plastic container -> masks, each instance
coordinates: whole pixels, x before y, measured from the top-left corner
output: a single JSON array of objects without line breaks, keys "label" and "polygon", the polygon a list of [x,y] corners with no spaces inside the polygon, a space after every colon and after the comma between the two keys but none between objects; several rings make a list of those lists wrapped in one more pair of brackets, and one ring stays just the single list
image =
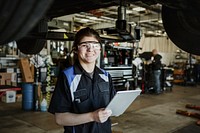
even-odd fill
[{"label": "plastic container", "polygon": [[44,97],[40,105],[40,109],[42,112],[46,112],[47,110],[47,102],[45,98]]},{"label": "plastic container", "polygon": [[34,88],[32,83],[22,83],[22,109],[25,110],[33,110],[34,108]]}]

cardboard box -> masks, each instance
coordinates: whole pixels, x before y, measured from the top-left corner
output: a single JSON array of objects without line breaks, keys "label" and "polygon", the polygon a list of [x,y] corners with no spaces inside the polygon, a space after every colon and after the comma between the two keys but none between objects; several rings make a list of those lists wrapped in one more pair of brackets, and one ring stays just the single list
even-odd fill
[{"label": "cardboard box", "polygon": [[6,82],[9,82],[11,79],[11,75],[13,74],[9,73],[0,73],[0,85],[6,85]]},{"label": "cardboard box", "polygon": [[30,82],[28,83],[34,82],[34,79],[30,68],[30,64],[28,59],[27,58],[23,58],[19,60],[21,61],[19,62],[22,75],[22,79],[23,81],[21,82]]},{"label": "cardboard box", "polygon": [[11,86],[17,87],[18,86],[18,82],[11,82]]},{"label": "cardboard box", "polygon": [[5,91],[7,92],[3,95],[1,100],[6,103],[12,103],[16,102],[16,91]]},{"label": "cardboard box", "polygon": [[16,94],[16,102],[22,102],[22,94]]},{"label": "cardboard box", "polygon": [[6,71],[8,73],[14,73],[15,68],[7,68]]},{"label": "cardboard box", "polygon": [[11,80],[6,80],[5,83],[5,85],[7,85],[11,86]]}]

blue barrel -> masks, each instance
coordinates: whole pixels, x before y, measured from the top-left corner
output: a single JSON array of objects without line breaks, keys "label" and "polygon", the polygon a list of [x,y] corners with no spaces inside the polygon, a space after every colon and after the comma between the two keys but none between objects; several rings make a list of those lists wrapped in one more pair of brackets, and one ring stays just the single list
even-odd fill
[{"label": "blue barrel", "polygon": [[34,108],[34,87],[32,83],[22,83],[22,109],[24,110],[28,110],[26,111],[30,110],[33,110]]}]

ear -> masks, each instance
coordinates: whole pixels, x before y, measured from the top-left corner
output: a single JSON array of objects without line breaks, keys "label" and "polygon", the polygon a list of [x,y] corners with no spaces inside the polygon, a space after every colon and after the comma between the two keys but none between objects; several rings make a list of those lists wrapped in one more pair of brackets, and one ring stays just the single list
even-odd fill
[{"label": "ear", "polygon": [[77,49],[78,50],[76,47],[72,47],[72,51],[75,53],[77,53]]},{"label": "ear", "polygon": [[77,48],[73,46],[72,49],[73,50],[75,50],[76,52]]}]

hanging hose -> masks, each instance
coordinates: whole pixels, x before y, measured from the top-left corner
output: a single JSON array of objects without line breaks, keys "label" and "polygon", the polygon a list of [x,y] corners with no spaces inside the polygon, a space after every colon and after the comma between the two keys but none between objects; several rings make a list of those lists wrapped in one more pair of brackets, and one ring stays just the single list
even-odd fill
[{"label": "hanging hose", "polygon": [[46,78],[47,82],[46,93],[47,91],[46,95],[47,107],[49,106],[50,101],[51,97],[50,99],[51,93],[50,95],[51,84],[50,86],[51,82],[51,66],[49,63],[47,66],[47,80]]}]

